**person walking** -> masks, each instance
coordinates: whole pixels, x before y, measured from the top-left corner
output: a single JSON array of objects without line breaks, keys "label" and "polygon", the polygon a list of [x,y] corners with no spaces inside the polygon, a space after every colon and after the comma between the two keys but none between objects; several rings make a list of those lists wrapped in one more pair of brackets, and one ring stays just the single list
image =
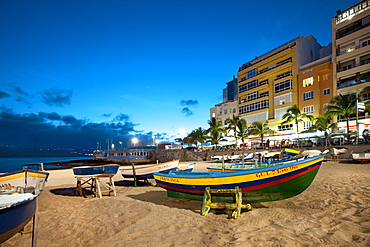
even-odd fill
[{"label": "person walking", "polygon": [[369,142],[368,138],[369,132],[367,129],[365,129],[362,134],[364,139],[364,142],[367,143]]}]

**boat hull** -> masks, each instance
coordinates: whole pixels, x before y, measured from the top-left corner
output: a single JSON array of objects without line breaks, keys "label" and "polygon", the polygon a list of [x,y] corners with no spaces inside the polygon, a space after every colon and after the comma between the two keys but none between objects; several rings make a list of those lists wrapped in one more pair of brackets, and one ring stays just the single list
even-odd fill
[{"label": "boat hull", "polygon": [[[304,160],[274,167],[257,169],[251,171],[225,172],[185,173],[160,174],[156,173],[154,176],[158,185],[166,189],[169,197],[194,200],[203,200],[204,191],[207,186],[211,189],[233,189],[238,186],[242,190],[243,198],[243,203],[276,201],[286,199],[297,195],[303,192],[306,188],[310,186],[318,171],[324,158],[322,155]],[[223,202],[233,202],[235,199],[232,194],[212,194],[213,200]]]},{"label": "boat hull", "polygon": [[[171,161],[158,164],[148,165],[139,166],[135,166],[135,178],[138,179],[144,179],[153,178],[153,175],[155,172],[168,173],[171,171],[175,171],[177,168],[179,164],[179,160],[175,160]],[[122,168],[120,169],[121,173],[124,178],[134,178],[133,168],[128,167],[126,168]]]},{"label": "boat hull", "polygon": [[75,167],[73,169],[74,175],[79,176],[84,176],[103,175],[115,175],[117,172],[119,168],[119,165],[114,165],[93,166],[89,166]]},{"label": "boat hull", "polygon": [[370,161],[370,152],[364,152],[362,153],[354,153],[352,154],[353,160],[358,161],[363,163],[368,162]]},{"label": "boat hull", "polygon": [[1,224],[0,229],[0,244],[4,242],[20,231],[31,219],[35,213],[36,209],[36,196],[32,198],[32,199],[15,204],[10,207],[0,209],[0,220]]}]

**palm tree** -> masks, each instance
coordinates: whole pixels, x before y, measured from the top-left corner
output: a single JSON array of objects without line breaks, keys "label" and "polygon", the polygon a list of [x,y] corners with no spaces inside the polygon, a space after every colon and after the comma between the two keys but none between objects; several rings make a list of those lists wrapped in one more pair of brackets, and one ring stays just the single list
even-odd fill
[{"label": "palm tree", "polygon": [[268,126],[268,122],[267,119],[264,123],[260,122],[255,122],[251,124],[251,128],[248,133],[250,135],[255,135],[261,138],[261,142],[263,145],[264,136],[269,135],[273,135],[278,134],[278,132],[269,128]]},{"label": "palm tree", "polygon": [[223,136],[221,132],[211,132],[209,136],[209,137],[208,141],[212,143],[210,144],[214,144],[216,145],[216,149],[217,149],[217,145],[222,141],[227,141]]},{"label": "palm tree", "polygon": [[355,93],[351,93],[349,94],[340,94],[336,96],[330,101],[328,106],[326,107],[327,113],[330,116],[341,116],[346,120],[347,128],[347,141],[348,143],[350,139],[349,124],[349,119],[352,114],[356,113],[356,98],[357,98]]},{"label": "palm tree", "polygon": [[217,150],[217,144],[222,141],[226,141],[222,134],[225,133],[225,129],[223,127],[222,121],[218,120],[217,119],[213,117],[212,119],[208,121],[208,123],[210,126],[207,131],[208,135],[209,133],[209,142],[210,140],[211,144],[215,144]]},{"label": "palm tree", "polygon": [[329,133],[331,133],[333,129],[336,129],[337,127],[337,123],[332,123],[332,118],[327,114],[323,115],[325,116],[320,115],[315,118],[315,122],[313,124],[309,129],[310,130],[315,130],[324,131],[325,139],[325,146],[327,146],[327,144],[331,145],[329,138]]},{"label": "palm tree", "polygon": [[197,129],[192,131],[188,136],[188,138],[192,140],[192,144],[193,143],[197,146],[199,142],[202,145],[206,142],[207,138],[207,130],[205,130],[200,127]]},{"label": "palm tree", "polygon": [[[305,113],[301,113],[301,112],[298,106],[296,104],[291,107],[287,109],[287,111],[282,117],[282,121],[281,125],[286,125],[292,123],[290,122],[294,122],[296,126],[296,130],[297,136],[298,138],[298,129],[299,123],[301,123],[305,121],[306,120],[312,121],[313,120],[313,116]],[[298,142],[298,148],[299,146],[299,140]]]},{"label": "palm tree", "polygon": [[249,135],[249,129],[247,125],[247,121],[244,119],[240,119],[237,123],[237,132],[236,130],[237,137],[238,137],[242,140],[243,148],[244,150],[244,141]]},{"label": "palm tree", "polygon": [[233,117],[231,118],[226,119],[226,123],[228,124],[227,129],[229,131],[233,130],[233,134],[235,139],[236,146],[237,148],[237,142],[238,138],[237,133],[237,127],[238,123],[240,120],[241,119],[240,116],[236,115],[238,116],[233,115]]}]

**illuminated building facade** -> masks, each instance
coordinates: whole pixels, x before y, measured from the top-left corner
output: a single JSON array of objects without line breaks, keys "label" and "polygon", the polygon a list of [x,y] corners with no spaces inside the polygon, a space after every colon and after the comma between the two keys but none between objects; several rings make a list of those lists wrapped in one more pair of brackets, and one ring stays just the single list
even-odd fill
[{"label": "illuminated building facade", "polygon": [[239,97],[238,112],[241,117],[245,119],[248,123],[269,121],[269,127],[274,130],[278,131],[282,134],[287,133],[293,133],[293,125],[281,126],[281,118],[288,108],[298,103],[298,86],[297,77],[300,66],[316,60],[320,57],[320,45],[313,36],[304,37],[300,36],[244,64],[239,68],[238,77]]},{"label": "illuminated building facade", "polygon": [[[370,85],[370,1],[367,0],[359,2],[355,5],[350,7],[343,11],[338,10],[336,15],[332,20],[332,53],[334,84],[334,91],[335,95],[349,93],[357,93],[361,94],[361,90]],[[370,121],[368,113],[359,112],[360,126],[360,132],[364,127],[370,128]],[[340,117],[338,120],[338,128],[345,129],[346,124]],[[350,123],[350,130],[356,130],[355,116]],[[369,94],[362,95],[364,100],[370,100]]]}]

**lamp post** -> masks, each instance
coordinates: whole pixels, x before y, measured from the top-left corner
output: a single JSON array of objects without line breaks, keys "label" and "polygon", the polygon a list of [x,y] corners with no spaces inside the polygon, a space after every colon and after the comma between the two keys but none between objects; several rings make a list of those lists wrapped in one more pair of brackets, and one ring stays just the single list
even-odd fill
[{"label": "lamp post", "polygon": [[132,137],[132,143],[134,144],[134,148],[138,142],[138,138],[134,137],[133,139]]}]

